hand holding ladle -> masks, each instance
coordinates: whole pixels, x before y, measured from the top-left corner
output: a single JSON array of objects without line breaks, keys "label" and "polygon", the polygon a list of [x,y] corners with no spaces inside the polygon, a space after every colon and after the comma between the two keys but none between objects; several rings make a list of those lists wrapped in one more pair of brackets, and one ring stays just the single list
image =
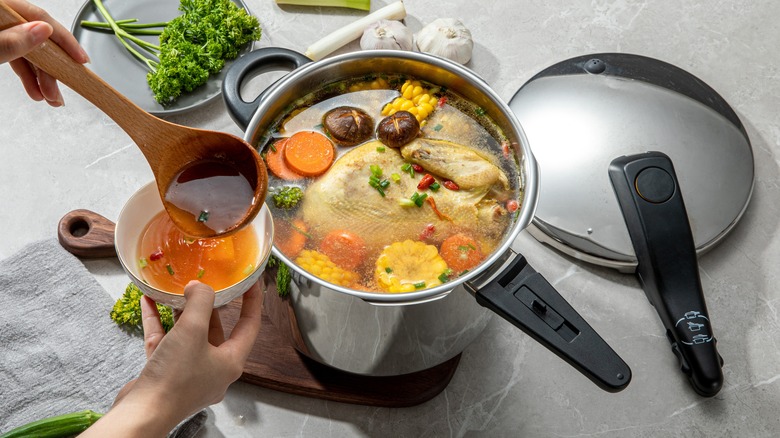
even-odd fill
[{"label": "hand holding ladle", "polygon": [[[267,173],[261,158],[255,149],[245,141],[230,134],[181,126],[159,119],[140,108],[85,67],[75,61],[53,41],[48,40],[25,56],[28,61],[69,87],[103,111],[125,131],[142,151],[153,172],[161,198],[173,222],[185,233],[194,237],[213,237],[234,232],[251,222],[262,207],[267,189]],[[0,1],[0,31],[27,21]],[[226,179],[217,177],[230,177],[229,187],[216,182]]]}]

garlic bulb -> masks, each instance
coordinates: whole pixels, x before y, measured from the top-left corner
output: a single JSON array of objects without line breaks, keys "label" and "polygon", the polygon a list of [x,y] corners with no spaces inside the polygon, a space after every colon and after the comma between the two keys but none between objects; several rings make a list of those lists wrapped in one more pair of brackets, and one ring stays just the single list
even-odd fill
[{"label": "garlic bulb", "polygon": [[471,33],[459,20],[452,18],[440,18],[425,26],[417,33],[416,40],[417,47],[420,51],[447,58],[456,62],[463,64],[467,63],[471,58],[473,47],[473,43]]},{"label": "garlic bulb", "polygon": [[413,34],[411,30],[399,21],[382,19],[375,22],[368,26],[364,31],[360,41],[360,46],[362,50],[378,49],[401,50],[412,50],[413,46]]}]

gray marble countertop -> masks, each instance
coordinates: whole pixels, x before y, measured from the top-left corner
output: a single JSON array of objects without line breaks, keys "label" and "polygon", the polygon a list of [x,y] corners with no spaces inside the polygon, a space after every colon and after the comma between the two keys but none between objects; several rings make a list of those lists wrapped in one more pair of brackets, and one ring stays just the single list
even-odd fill
[{"label": "gray marble countertop", "polygon": [[[547,350],[499,318],[494,318],[480,338],[466,349],[453,379],[442,393],[420,406],[398,409],[367,407],[301,397],[241,383],[234,383],[224,401],[214,406],[202,437],[239,436],[363,436],[686,437],[777,436],[780,432],[780,325],[778,321],[780,245],[778,226],[780,191],[780,80],[780,35],[776,26],[780,2],[715,1],[512,1],[406,0],[407,23],[414,31],[438,17],[459,17],[472,30],[476,49],[469,65],[507,101],[529,77],[549,65],[574,56],[599,52],[627,52],[658,58],[690,71],[718,91],[734,108],[749,132],[755,156],[756,176],[753,198],[739,225],[725,240],[699,260],[700,275],[724,366],[725,384],[717,396],[705,399],[693,393],[670,350],[662,325],[634,276],[580,262],[542,245],[524,231],[515,245],[631,366],[634,380],[618,394],[605,393]],[[63,89],[66,106],[57,110],[28,99],[11,69],[2,65],[0,76],[0,139],[6,157],[0,163],[0,258],[7,257],[32,241],[55,236],[58,219],[73,209],[88,208],[115,220],[127,197],[153,178],[140,152],[114,122],[70,89]],[[333,8],[281,7],[271,0],[246,0],[251,11],[258,16],[264,32],[259,47],[278,46],[303,51],[311,43],[365,13]],[[227,114],[222,100],[217,99],[193,111],[166,119],[181,124],[242,134]],[[92,260],[84,263],[111,295],[119,296],[128,282],[116,260]],[[84,0],[41,0],[36,2],[69,27]],[[262,81],[252,81],[246,88],[262,90]],[[390,1],[375,0],[373,10]],[[340,52],[358,49],[354,42]]]}]

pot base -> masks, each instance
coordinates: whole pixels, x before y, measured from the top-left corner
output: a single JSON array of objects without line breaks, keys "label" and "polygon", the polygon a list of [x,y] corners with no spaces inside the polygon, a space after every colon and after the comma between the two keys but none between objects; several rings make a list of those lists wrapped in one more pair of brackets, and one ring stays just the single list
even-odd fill
[{"label": "pot base", "polygon": [[[261,329],[239,380],[263,387],[297,395],[346,403],[383,407],[408,407],[424,403],[439,394],[448,385],[456,370],[460,359],[460,354],[441,364],[429,369],[405,375],[380,377],[363,376],[338,370],[316,362],[299,353],[290,342],[291,337],[289,320],[284,319],[287,302],[278,297],[275,288],[271,287],[265,295]],[[240,313],[241,300],[238,299],[219,309],[223,329],[228,336],[237,321]]]}]

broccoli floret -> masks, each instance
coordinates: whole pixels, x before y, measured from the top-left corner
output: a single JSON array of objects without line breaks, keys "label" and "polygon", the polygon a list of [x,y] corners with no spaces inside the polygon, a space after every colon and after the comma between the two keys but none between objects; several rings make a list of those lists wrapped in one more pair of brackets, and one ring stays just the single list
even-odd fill
[{"label": "broccoli floret", "polygon": [[[127,329],[143,333],[142,318],[140,303],[143,292],[132,282],[128,284],[123,295],[118,299],[110,313],[111,319],[119,325]],[[163,305],[157,304],[157,308],[160,315],[164,330],[167,332],[173,327],[173,317],[171,309]]]},{"label": "broccoli floret", "polygon": [[274,202],[277,208],[290,209],[296,206],[303,197],[303,191],[300,187],[294,186],[284,186],[272,195]]}]

